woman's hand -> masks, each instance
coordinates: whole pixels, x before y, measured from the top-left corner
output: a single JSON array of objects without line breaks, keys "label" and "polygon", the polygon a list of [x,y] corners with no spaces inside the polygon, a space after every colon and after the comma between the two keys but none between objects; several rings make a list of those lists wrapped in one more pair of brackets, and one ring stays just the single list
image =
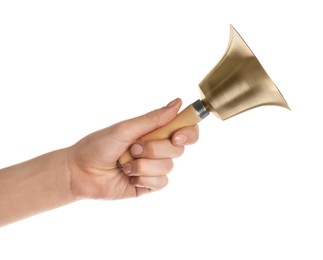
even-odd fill
[{"label": "woman's hand", "polygon": [[[158,190],[166,186],[168,181],[167,175],[173,168],[173,159],[183,154],[185,145],[192,144],[198,140],[198,127],[196,126],[182,128],[174,133],[170,139],[138,142],[139,138],[148,133],[168,123],[176,116],[181,105],[181,99],[175,99],[166,106],[138,117],[121,122],[91,134],[82,139],[74,145],[67,149],[68,155],[68,165],[70,172],[70,188],[73,195],[77,198],[93,198],[118,199],[138,196],[151,191]],[[131,153],[135,160],[125,163],[122,168],[118,166],[118,160],[126,151],[130,147]]]}]

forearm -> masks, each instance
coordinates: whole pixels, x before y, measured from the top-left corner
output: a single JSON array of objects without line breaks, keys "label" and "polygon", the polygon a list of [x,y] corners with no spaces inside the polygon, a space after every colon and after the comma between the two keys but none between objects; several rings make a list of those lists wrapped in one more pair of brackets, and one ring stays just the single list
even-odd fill
[{"label": "forearm", "polygon": [[25,162],[0,170],[0,226],[5,225],[10,223],[36,214],[45,211],[73,202],[74,199],[70,192],[69,172],[66,157],[66,150],[62,149],[46,154],[40,156]]}]

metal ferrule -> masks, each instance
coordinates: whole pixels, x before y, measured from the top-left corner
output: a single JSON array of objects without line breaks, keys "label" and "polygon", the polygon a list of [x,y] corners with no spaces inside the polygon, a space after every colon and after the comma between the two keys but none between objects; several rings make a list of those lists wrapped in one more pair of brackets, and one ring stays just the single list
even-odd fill
[{"label": "metal ferrule", "polygon": [[193,103],[192,104],[193,108],[194,108],[201,119],[203,119],[209,115],[209,111],[207,107],[201,100],[198,100]]}]

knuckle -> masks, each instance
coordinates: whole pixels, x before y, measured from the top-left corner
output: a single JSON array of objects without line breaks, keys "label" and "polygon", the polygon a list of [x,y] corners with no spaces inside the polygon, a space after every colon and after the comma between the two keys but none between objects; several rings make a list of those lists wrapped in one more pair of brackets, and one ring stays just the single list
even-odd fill
[{"label": "knuckle", "polygon": [[149,152],[149,157],[152,158],[157,158],[159,156],[160,152],[160,148],[157,144],[156,146],[156,142],[147,142],[146,145],[146,149],[148,154]]},{"label": "knuckle", "polygon": [[121,122],[114,125],[110,129],[110,134],[113,136],[122,136],[124,137],[131,136],[132,132],[131,128],[127,127],[125,127],[125,122]]},{"label": "knuckle", "polygon": [[158,121],[159,123],[159,119],[160,118],[156,117],[156,113],[155,112],[156,110],[149,112],[144,115],[149,122],[151,122],[154,126],[156,128],[159,126]]},{"label": "knuckle", "polygon": [[185,150],[184,146],[182,147],[178,147],[177,156],[175,157],[179,157],[183,155]]},{"label": "knuckle", "polygon": [[174,164],[172,159],[166,159],[164,164],[164,168],[166,173],[170,173],[174,167]]},{"label": "knuckle", "polygon": [[161,189],[167,186],[168,184],[168,178],[166,176],[162,176],[164,177],[160,178],[159,187],[157,188]]}]

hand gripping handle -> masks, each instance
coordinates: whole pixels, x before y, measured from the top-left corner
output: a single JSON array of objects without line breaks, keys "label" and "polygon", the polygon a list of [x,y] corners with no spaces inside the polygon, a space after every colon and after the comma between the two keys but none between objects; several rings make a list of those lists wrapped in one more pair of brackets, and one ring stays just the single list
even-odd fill
[{"label": "hand gripping handle", "polygon": [[[178,114],[172,121],[167,124],[143,136],[139,139],[140,141],[159,140],[166,139],[170,138],[175,131],[181,128],[188,126],[193,126],[199,122],[209,114],[209,112],[206,107],[201,100],[197,100],[197,101],[187,107]],[[134,159],[129,150],[128,150],[118,159],[118,164],[122,167],[125,163]]]}]

